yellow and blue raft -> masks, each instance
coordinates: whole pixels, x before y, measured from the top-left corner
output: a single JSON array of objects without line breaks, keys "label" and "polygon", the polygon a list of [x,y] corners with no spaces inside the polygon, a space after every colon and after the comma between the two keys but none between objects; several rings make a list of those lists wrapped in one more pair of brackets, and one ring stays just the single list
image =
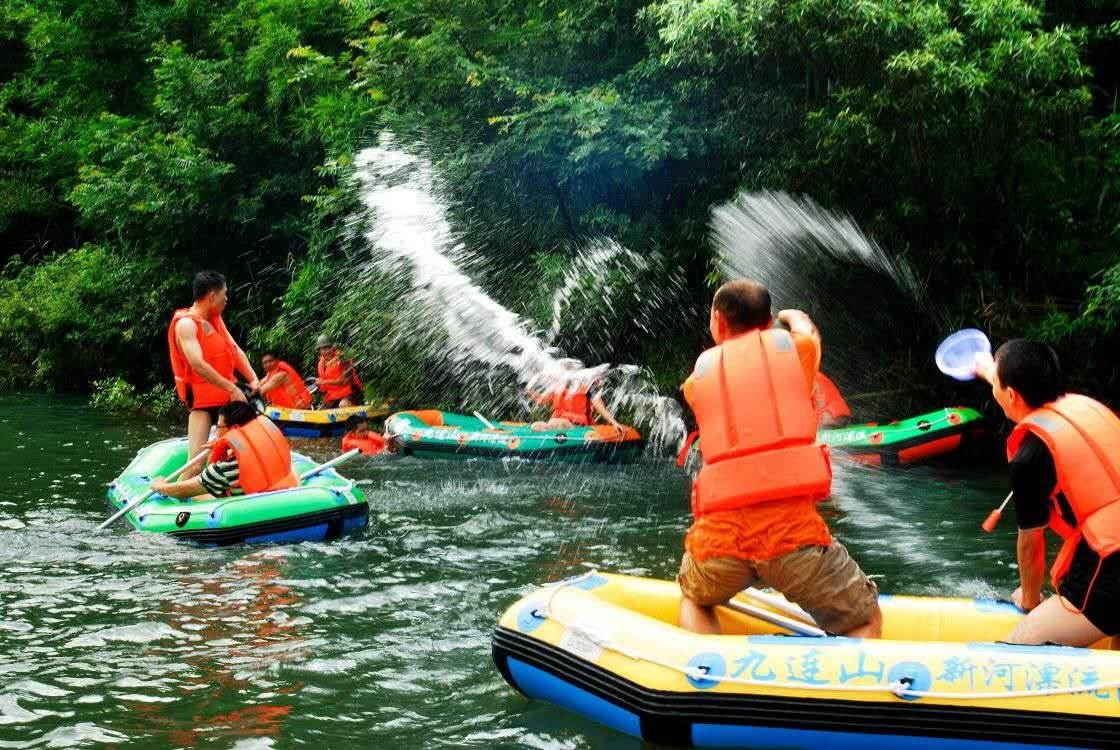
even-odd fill
[{"label": "yellow and blue raft", "polygon": [[1120,744],[1120,651],[1052,646],[1019,646],[1000,643],[1023,613],[1012,605],[994,600],[879,596],[885,626],[883,640],[793,635],[773,623],[808,617],[779,597],[758,593],[753,600],[741,595],[732,606],[755,612],[755,617],[725,606],[719,609],[723,636],[702,636],[676,627],[680,590],[673,582],[593,572],[533,591],[504,612],[491,642],[495,664],[508,683],[529,697],[550,702],[619,731],[656,743],[677,746],[884,750],[910,746],[937,750],[1116,747]]}]

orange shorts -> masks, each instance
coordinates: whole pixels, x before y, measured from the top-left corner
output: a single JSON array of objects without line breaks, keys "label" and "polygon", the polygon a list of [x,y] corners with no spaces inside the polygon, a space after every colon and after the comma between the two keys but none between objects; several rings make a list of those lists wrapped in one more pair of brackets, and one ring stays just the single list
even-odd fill
[{"label": "orange shorts", "polygon": [[713,557],[698,562],[685,551],[678,576],[678,581],[683,595],[702,606],[714,606],[725,603],[742,590],[761,582],[775,589],[810,613],[821,628],[831,633],[843,634],[869,621],[874,613],[878,591],[876,584],[867,577],[851,557],[844,546],[834,539],[828,546],[805,546],[770,560],[746,560],[730,557]]}]

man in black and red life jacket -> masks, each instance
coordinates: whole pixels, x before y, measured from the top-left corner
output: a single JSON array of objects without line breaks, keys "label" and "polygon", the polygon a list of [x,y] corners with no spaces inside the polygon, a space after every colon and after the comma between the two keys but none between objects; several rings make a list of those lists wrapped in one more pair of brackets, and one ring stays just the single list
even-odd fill
[{"label": "man in black and red life jacket", "polygon": [[168,497],[203,499],[280,490],[298,486],[299,480],[292,469],[289,444],[278,428],[267,417],[259,416],[251,406],[244,402],[232,402],[219,409],[217,423],[218,436],[213,445],[208,465],[198,476],[171,483],[158,477],[150,484],[153,490]]},{"label": "man in black and red life jacket", "polygon": [[[994,355],[977,356],[977,374],[991,384],[994,396],[1008,418],[1016,424],[1006,446],[1019,531],[1017,549],[1020,585],[1011,596],[1013,603],[1029,612],[1005,640],[1015,643],[1054,643],[1082,647],[1120,632],[1120,418],[1106,406],[1085,396],[1065,392],[1057,355],[1047,345],[1018,338],[1004,344]],[[1057,595],[1042,600],[1046,555],[1045,531],[1047,526],[1065,540],[1049,573]]]},{"label": "man in black and red life jacket", "polygon": [[[202,271],[195,275],[193,282],[193,304],[174,313],[167,335],[171,366],[178,395],[190,411],[187,430],[189,455],[193,456],[202,450],[220,407],[232,401],[246,401],[245,396],[237,385],[235,372],[239,372],[248,382],[252,392],[258,389],[259,381],[247,357],[226,329],[222,316],[228,300],[226,280],[222,274],[211,271]],[[199,471],[193,467],[184,473],[188,478]]]}]

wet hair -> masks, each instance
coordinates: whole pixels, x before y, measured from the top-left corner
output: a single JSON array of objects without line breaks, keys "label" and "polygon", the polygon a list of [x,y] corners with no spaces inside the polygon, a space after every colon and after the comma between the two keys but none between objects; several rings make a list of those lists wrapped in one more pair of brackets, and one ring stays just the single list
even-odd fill
[{"label": "wet hair", "polygon": [[767,326],[771,318],[771,299],[768,290],[760,284],[746,279],[726,283],[718,289],[713,299],[712,307],[725,318],[731,330],[736,333]]},{"label": "wet hair", "polygon": [[248,423],[257,417],[257,412],[249,403],[238,401],[231,401],[219,409],[218,415],[224,418],[227,427],[237,427]]},{"label": "wet hair", "polygon": [[1014,388],[1031,408],[1036,408],[1057,399],[1066,391],[1058,357],[1052,348],[1042,343],[1019,338],[1008,341],[996,350],[995,359],[998,378],[1003,387]]},{"label": "wet hair", "polygon": [[193,291],[193,299],[196,301],[200,300],[212,292],[219,291],[227,286],[225,276],[215,271],[204,270],[197,273],[194,277],[192,285]]},{"label": "wet hair", "polygon": [[364,423],[368,423],[368,418],[359,414],[355,414],[346,419],[345,426],[347,432],[352,432],[358,428],[359,424]]}]

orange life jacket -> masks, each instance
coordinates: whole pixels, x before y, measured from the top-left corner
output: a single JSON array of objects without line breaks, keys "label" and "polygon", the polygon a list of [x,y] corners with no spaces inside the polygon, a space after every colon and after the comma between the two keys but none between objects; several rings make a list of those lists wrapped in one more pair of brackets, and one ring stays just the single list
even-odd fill
[{"label": "orange life jacket", "polygon": [[342,437],[341,450],[347,451],[357,448],[365,455],[374,456],[386,450],[387,442],[386,438],[378,433],[370,431],[365,435],[360,437],[351,433],[347,433]]},{"label": "orange life jacket", "polygon": [[831,471],[827,446],[816,443],[817,421],[806,380],[792,336],[786,330],[753,330],[732,338],[702,354],[682,390],[697,419],[704,464],[692,486],[692,510],[696,517],[713,512],[733,510],[768,501],[810,497],[818,502],[830,495]]},{"label": "orange life jacket", "polygon": [[297,485],[292,476],[291,456],[288,441],[274,424],[264,416],[259,416],[244,425],[232,428],[212,446],[209,463],[225,460],[232,454],[238,461],[239,479],[236,483],[247,494],[291,488]]},{"label": "orange life jacket", "polygon": [[592,424],[593,420],[589,395],[590,386],[586,384],[574,384],[566,388],[558,391],[552,396],[553,410],[551,419],[563,418],[577,426],[586,426]]},{"label": "orange life jacket", "polygon": [[[1086,396],[1069,394],[1031,412],[1014,428],[1007,442],[1008,461],[1015,456],[1028,432],[1035,434],[1045,443],[1053,458],[1057,476],[1057,485],[1051,497],[1050,528],[1063,537],[1064,543],[1051,568],[1051,579],[1055,587],[1068,570],[1075,549],[1082,538],[1102,558],[1120,550],[1120,418],[1106,406]],[[1065,496],[1077,521],[1077,526],[1071,526],[1063,519],[1056,500],[1059,492]]]},{"label": "orange life jacket", "polygon": [[265,396],[268,403],[277,407],[304,409],[311,408],[311,395],[303,379],[291,365],[283,361],[278,361],[275,368],[287,374],[288,381],[282,385],[267,392]]},{"label": "orange life jacket", "polygon": [[198,340],[204,360],[222,376],[229,380],[234,379],[236,345],[228,332],[220,315],[207,320],[193,313],[189,307],[175,311],[167,334],[171,365],[177,394],[184,403],[193,408],[207,408],[225,405],[230,399],[229,392],[212,384],[192,369],[178,343],[175,331],[178,322],[184,318],[190,318],[196,323]]},{"label": "orange life jacket", "polygon": [[348,367],[352,374],[349,381],[341,384],[329,385],[322,385],[321,390],[325,400],[338,400],[349,397],[355,389],[360,393],[363,388],[361,381],[357,378],[352,359],[343,364],[341,355],[337,353],[328,358],[320,356],[317,367],[317,373],[320,380],[337,380],[343,378]]},{"label": "orange life jacket", "polygon": [[846,417],[851,417],[851,411],[836,385],[824,373],[818,372],[812,393],[814,406],[818,416],[818,423],[826,426]]}]

